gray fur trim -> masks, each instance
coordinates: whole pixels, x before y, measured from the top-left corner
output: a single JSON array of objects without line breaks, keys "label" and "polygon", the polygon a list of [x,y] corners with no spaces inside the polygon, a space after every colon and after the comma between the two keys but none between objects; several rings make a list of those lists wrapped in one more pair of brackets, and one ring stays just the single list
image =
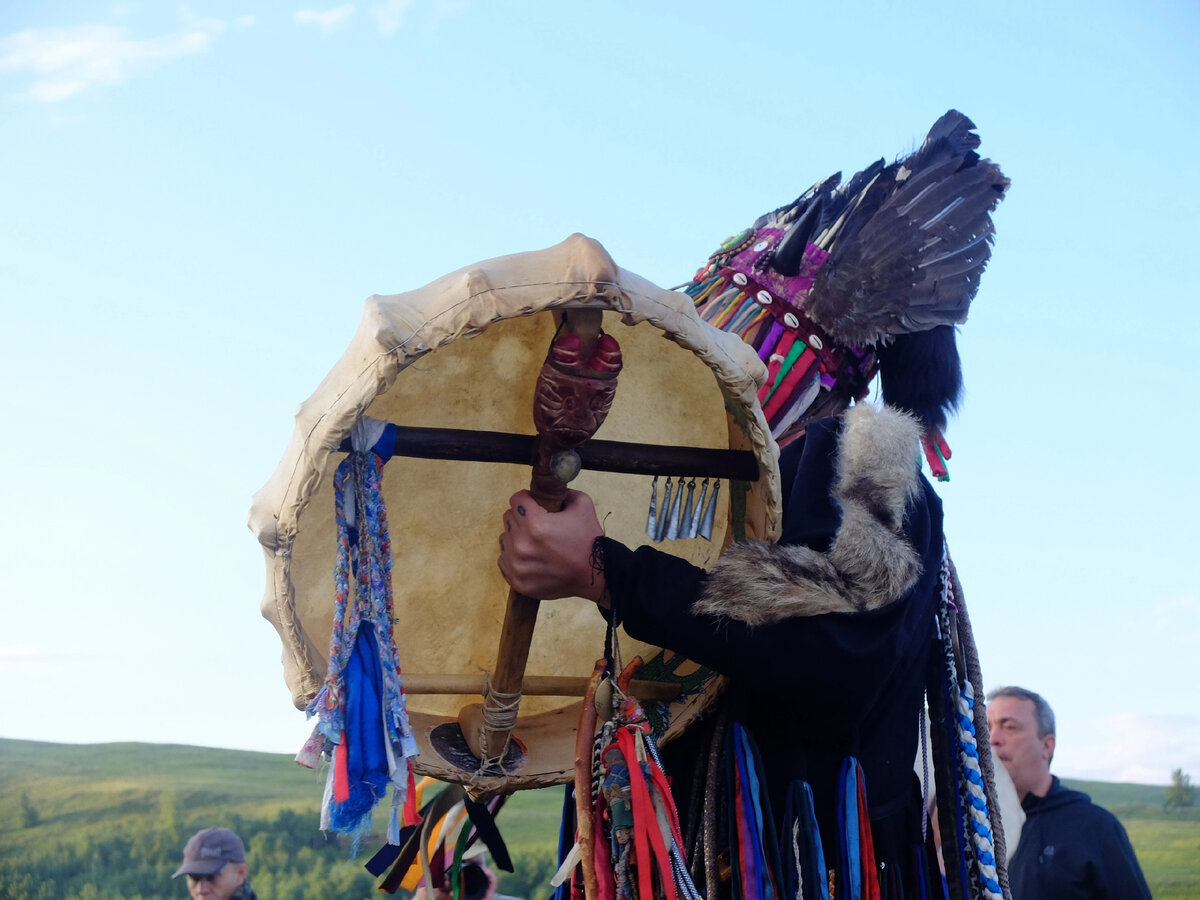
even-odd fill
[{"label": "gray fur trim", "polygon": [[760,626],[793,617],[836,612],[849,613],[878,609],[898,599],[914,585],[922,572],[921,559],[903,532],[905,509],[919,489],[919,424],[910,415],[889,407],[879,410],[868,404],[859,404],[847,411],[838,448],[837,477],[831,493],[842,512],[842,524],[827,554],[800,545],[788,546],[759,541],[740,542],[729,547],[713,569],[693,610]]}]

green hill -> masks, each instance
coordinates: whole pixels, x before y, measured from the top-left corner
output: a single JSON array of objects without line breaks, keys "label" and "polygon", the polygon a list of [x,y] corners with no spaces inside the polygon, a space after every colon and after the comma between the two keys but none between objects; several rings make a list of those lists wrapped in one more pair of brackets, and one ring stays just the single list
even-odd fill
[{"label": "green hill", "polygon": [[[0,739],[0,900],[150,900],[154,898],[187,898],[186,885],[171,878],[188,835],[213,824],[234,828],[246,841],[253,885],[261,900],[300,900],[307,897],[376,898],[375,881],[362,866],[383,841],[386,812],[377,814],[378,838],[365,843],[356,861],[346,841],[326,836],[317,828],[325,774],[298,767],[289,756],[176,745],[137,744],[69,745]],[[561,790],[521,793],[507,803],[498,823],[517,864],[513,876],[501,872],[501,891],[525,897],[549,877],[561,806]]]},{"label": "green hill", "polygon": [[[137,744],[69,745],[0,739],[0,900],[144,900],[186,897],[186,885],[170,879],[187,836],[202,827],[217,824],[234,828],[247,841],[254,887],[261,900],[297,900],[307,897],[377,898],[373,880],[361,865],[383,840],[366,841],[358,860],[351,859],[351,847],[319,832],[318,821],[324,775],[295,765],[289,756],[174,745]],[[1084,791],[1118,815],[1128,830],[1157,900],[1200,897],[1200,809],[1164,812],[1164,787],[1071,781],[1070,786]],[[516,793],[497,819],[518,871],[501,877],[501,892],[540,899],[552,868],[562,799],[561,788]]]}]

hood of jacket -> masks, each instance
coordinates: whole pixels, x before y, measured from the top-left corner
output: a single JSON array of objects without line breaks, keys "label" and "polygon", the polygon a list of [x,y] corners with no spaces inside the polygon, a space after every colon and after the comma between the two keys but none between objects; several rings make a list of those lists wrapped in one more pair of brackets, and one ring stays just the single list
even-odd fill
[{"label": "hood of jacket", "polygon": [[1028,816],[1078,803],[1090,803],[1090,795],[1063,786],[1057,776],[1052,776],[1052,784],[1050,789],[1044,797],[1039,797],[1031,792],[1022,800],[1022,807]]}]

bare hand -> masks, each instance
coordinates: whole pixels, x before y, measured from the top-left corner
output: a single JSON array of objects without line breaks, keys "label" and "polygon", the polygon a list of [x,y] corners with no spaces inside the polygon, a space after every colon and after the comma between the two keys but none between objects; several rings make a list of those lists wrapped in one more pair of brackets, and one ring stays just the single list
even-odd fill
[{"label": "bare hand", "polygon": [[527,491],[520,491],[510,499],[510,507],[503,515],[505,530],[500,539],[499,568],[510,585],[521,594],[541,600],[578,596],[605,605],[603,572],[594,572],[592,565],[592,550],[595,538],[603,534],[591,498],[585,493],[572,490],[567,493],[562,510],[554,514],[544,510]]}]

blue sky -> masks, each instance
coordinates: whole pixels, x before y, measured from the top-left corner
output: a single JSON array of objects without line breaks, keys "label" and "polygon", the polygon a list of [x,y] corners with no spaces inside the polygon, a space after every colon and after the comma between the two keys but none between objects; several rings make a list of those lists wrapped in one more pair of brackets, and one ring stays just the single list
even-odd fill
[{"label": "blue sky", "polygon": [[1195,276],[1200,178],[1191,157],[1200,135],[1200,8],[1188,2],[1013,4],[606,3],[391,2],[305,8],[247,3],[6,3],[0,13],[0,350],[3,489],[0,519],[0,736],[71,742],[140,740],[294,752],[310,730],[283,685],[276,634],[257,612],[266,573],[245,520],[251,497],[273,471],[292,429],[291,415],[349,343],[367,295],[405,291],[479,259],[552,245],[576,230],[600,240],[620,265],[667,287],[687,280],[718,242],[826,175],[911,150],[946,108],[965,111],[1014,184],[998,212],[995,256],[960,339],[968,389],[963,411],[949,429],[953,480],[940,488],[989,686],[1015,682],[1044,692],[1060,716],[1056,770],[1075,777],[1165,783],[1176,766],[1200,777],[1200,589],[1195,461],[1200,305]]}]

